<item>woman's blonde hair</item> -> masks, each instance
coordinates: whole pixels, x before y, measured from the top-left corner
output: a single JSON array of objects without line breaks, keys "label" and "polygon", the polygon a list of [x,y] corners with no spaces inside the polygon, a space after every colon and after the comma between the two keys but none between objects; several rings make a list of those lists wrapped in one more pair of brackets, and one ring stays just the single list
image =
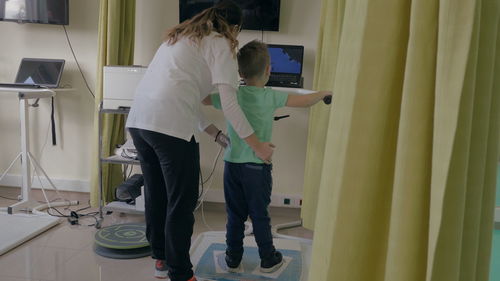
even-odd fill
[{"label": "woman's blonde hair", "polygon": [[214,6],[203,11],[191,18],[166,31],[165,40],[169,45],[173,45],[182,38],[186,37],[199,44],[203,37],[210,35],[213,30],[229,40],[231,49],[235,55],[238,45],[237,34],[234,29],[236,27],[241,29],[242,19],[242,12],[239,6],[229,0],[223,0]]}]

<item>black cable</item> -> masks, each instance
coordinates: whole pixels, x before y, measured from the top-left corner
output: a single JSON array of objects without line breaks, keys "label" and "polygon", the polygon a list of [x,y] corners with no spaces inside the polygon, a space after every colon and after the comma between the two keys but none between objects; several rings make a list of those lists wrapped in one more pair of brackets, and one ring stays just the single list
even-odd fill
[{"label": "black cable", "polygon": [[261,32],[261,42],[264,42],[264,30],[262,27]]},{"label": "black cable", "polygon": [[55,124],[54,107],[54,97],[51,97],[51,119],[52,137],[52,143],[54,147],[56,144],[56,135]]},{"label": "black cable", "polygon": [[95,100],[95,96],[94,94],[90,88],[86,79],[80,66],[75,54],[71,43],[66,29],[65,25],[62,25],[63,28],[67,39],[68,44],[71,50],[71,51],[76,63],[82,77],[88,90]]},{"label": "black cable", "polygon": [[[59,217],[64,217],[66,218],[71,217],[69,215],[65,215],[58,210],[58,209],[54,207],[50,207],[48,208],[47,209],[47,213],[52,216]],[[52,209],[54,210],[60,215],[55,215],[50,213],[50,212],[48,211]]]},{"label": "black cable", "polygon": [[[98,223],[98,219],[95,217],[100,213],[97,211],[80,214],[77,212],[90,208],[90,203],[88,206],[74,211],[68,208],[66,208],[70,211],[70,215],[66,215],[62,213],[58,208],[52,207],[47,208],[47,213],[51,216],[63,218],[67,218],[69,223],[73,225],[79,225],[79,220],[80,218],[91,217]],[[58,214],[54,214],[50,212],[51,209],[56,211],[57,213]],[[91,225],[86,225],[89,226],[93,226],[96,224],[89,224]]]},{"label": "black cable", "polygon": [[75,210],[75,212],[79,212],[90,208],[91,206],[90,205],[90,201],[87,207],[86,207]]},{"label": "black cable", "polygon": [[199,192],[198,198],[199,200],[202,196],[204,191],[204,185],[202,172],[201,168],[201,164],[199,167],[200,179],[201,188],[201,192]]},{"label": "black cable", "polygon": [[[204,184],[208,182],[211,178],[212,177],[214,172],[217,165],[217,163],[221,153],[219,152],[214,163],[214,165],[211,172],[206,180],[204,182],[202,173],[201,164],[199,167],[200,179],[201,191],[198,196],[198,199],[202,198],[204,190]],[[217,137],[221,132],[220,130],[219,133],[218,132]]]},{"label": "black cable", "polygon": [[[85,207],[78,209],[73,212],[76,212],[77,213],[87,209],[91,208],[90,201],[89,199],[88,203],[89,204]],[[99,214],[99,212],[97,211],[93,211],[95,212],[91,212],[84,214],[86,213],[82,214],[78,214],[81,216],[88,216]]]},{"label": "black cable", "polygon": [[93,212],[86,213],[82,214],[78,214],[81,216],[94,216],[100,213],[97,211],[95,211]]},{"label": "black cable", "polygon": [[[90,216],[90,217],[94,218],[95,222],[95,224],[90,224],[86,226],[93,226],[99,223],[98,219],[97,219],[96,215],[94,215]],[[97,214],[99,213],[98,211]]]},{"label": "black cable", "polygon": [[205,181],[204,180],[202,184],[206,184],[211,178],[214,172],[217,165],[218,160],[220,156],[220,154],[221,154],[223,153],[218,153],[218,154],[215,161],[216,164],[213,166],[212,170],[209,175],[207,179]]}]

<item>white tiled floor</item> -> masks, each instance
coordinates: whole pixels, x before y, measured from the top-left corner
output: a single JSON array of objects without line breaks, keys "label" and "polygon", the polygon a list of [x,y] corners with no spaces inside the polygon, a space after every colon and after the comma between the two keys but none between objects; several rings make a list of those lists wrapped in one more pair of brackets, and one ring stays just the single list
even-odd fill
[{"label": "white tiled floor", "polygon": [[[157,280],[152,277],[153,269],[153,262],[150,257],[130,260],[120,260],[104,258],[95,254],[93,250],[93,239],[96,229],[85,225],[93,223],[93,219],[89,218],[82,221],[80,226],[72,226],[64,220],[57,226],[5,254],[0,257],[0,281],[79,281],[100,280],[104,281]],[[226,217],[223,204],[208,203],[203,207],[207,226],[203,223],[201,209],[196,212],[196,221],[193,238],[195,238],[199,233],[211,230],[224,230]],[[278,224],[298,220],[300,213],[299,209],[271,208],[272,224]],[[122,215],[114,213],[105,217],[104,226],[133,221],[143,221],[143,217],[139,215]],[[282,231],[281,233],[306,238],[312,238],[312,232],[300,227]],[[63,193],[67,199],[88,202],[89,194],[79,193]],[[0,196],[15,198],[20,189],[0,187]],[[0,207],[5,207],[15,202],[0,197]],[[38,201],[44,198],[36,190],[34,196]],[[71,207],[76,210],[87,204]]]}]

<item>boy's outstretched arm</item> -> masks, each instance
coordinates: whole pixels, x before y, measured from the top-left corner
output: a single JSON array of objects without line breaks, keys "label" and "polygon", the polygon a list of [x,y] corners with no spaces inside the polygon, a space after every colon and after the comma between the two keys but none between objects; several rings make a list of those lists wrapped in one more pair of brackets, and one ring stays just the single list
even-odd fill
[{"label": "boy's outstretched arm", "polygon": [[289,94],[287,101],[286,106],[291,107],[308,107],[313,105],[322,100],[326,97],[328,96],[332,96],[332,92],[330,91],[320,91],[315,93],[307,94],[303,95]]}]

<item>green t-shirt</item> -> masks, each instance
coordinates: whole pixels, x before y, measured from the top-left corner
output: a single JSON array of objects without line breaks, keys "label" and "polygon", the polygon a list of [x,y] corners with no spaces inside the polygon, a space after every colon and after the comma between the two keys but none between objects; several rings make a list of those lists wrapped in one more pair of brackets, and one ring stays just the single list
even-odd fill
[{"label": "green t-shirt", "polygon": [[[237,92],[237,99],[240,106],[247,119],[254,130],[256,135],[261,142],[271,142],[273,121],[275,110],[286,105],[289,94],[268,88],[262,88],[251,86],[241,86]],[[225,161],[236,163],[263,163],[263,161],[256,156],[254,152],[247,144],[244,140],[240,139],[229,122],[227,122],[228,135],[230,139],[231,143],[230,147],[226,148],[224,156]],[[219,94],[212,94],[211,99],[214,108],[221,109],[221,103]]]}]

